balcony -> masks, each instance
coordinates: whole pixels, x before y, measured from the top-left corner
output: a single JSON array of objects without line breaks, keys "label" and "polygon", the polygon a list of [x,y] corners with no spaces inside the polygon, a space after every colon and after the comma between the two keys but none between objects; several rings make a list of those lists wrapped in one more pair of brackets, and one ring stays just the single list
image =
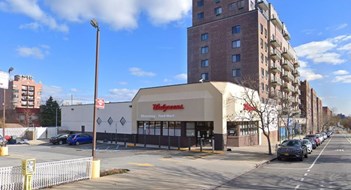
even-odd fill
[{"label": "balcony", "polygon": [[34,91],[34,87],[29,87],[28,90],[30,91]]},{"label": "balcony", "polygon": [[275,39],[271,39],[270,43],[272,47],[277,48],[282,46],[282,44],[279,40]]},{"label": "balcony", "polygon": [[29,92],[28,94],[29,96],[33,96],[34,94],[34,92]]},{"label": "balcony", "polygon": [[286,73],[283,73],[282,77],[284,81],[288,82],[292,82],[294,79],[293,75],[289,72],[284,72]]},{"label": "balcony", "polygon": [[17,98],[13,98],[12,101],[12,103],[18,102],[20,100]]},{"label": "balcony", "polygon": [[294,69],[294,68],[291,62],[286,60],[282,63],[282,67],[287,71],[293,71]]},{"label": "balcony", "polygon": [[280,65],[278,64],[272,64],[271,68],[270,72],[271,70],[271,73],[276,74],[277,73],[281,73],[281,69],[282,70]]},{"label": "balcony", "polygon": [[300,66],[298,61],[295,61],[294,64],[294,68],[298,68]]},{"label": "balcony", "polygon": [[296,71],[293,71],[293,74],[295,77],[299,77],[300,75],[298,70],[294,70]]},{"label": "balcony", "polygon": [[272,50],[271,51],[271,58],[276,61],[279,60],[281,60],[282,56],[281,58],[281,54],[278,50],[274,49]]},{"label": "balcony", "polygon": [[289,93],[287,92],[291,92],[291,88],[289,83],[285,83],[282,85],[282,89],[283,91]]},{"label": "balcony", "polygon": [[257,5],[260,9],[265,10],[265,11],[269,9],[269,5],[267,1],[265,0],[258,0]]},{"label": "balcony", "polygon": [[274,15],[271,19],[271,22],[277,27],[282,30],[283,28],[282,21],[281,23],[280,19],[275,16]]},{"label": "balcony", "polygon": [[33,106],[35,104],[32,102],[28,102],[29,107],[30,106]]},{"label": "balcony", "polygon": [[27,104],[27,102],[23,101],[21,103],[22,106],[26,106]]},{"label": "balcony", "polygon": [[294,59],[293,55],[289,52],[290,51],[284,50],[285,51],[281,54],[285,59],[293,61],[292,60]]},{"label": "balcony", "polygon": [[294,86],[299,86],[300,84],[299,80],[296,78],[292,81],[292,82]]},{"label": "balcony", "polygon": [[283,36],[286,40],[290,40],[291,38],[289,33],[286,27],[284,26],[283,32]]},{"label": "balcony", "polygon": [[281,86],[282,84],[282,82],[280,78],[274,78],[276,79],[271,79],[271,85],[274,89],[276,86]]},{"label": "balcony", "polygon": [[22,88],[22,91],[27,91],[28,89],[28,87],[26,86],[22,86],[21,90]]}]

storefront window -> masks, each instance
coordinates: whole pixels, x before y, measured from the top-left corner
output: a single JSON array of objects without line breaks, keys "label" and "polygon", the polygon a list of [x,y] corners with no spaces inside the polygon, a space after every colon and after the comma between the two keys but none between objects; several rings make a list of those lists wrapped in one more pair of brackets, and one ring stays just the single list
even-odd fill
[{"label": "storefront window", "polygon": [[191,137],[195,136],[195,123],[193,122],[187,122],[186,125],[186,135],[187,137]]},{"label": "storefront window", "polygon": [[175,136],[181,136],[181,122],[175,122],[174,135]]},{"label": "storefront window", "polygon": [[175,126],[175,122],[169,122],[169,136],[175,136],[175,129],[174,131]]},{"label": "storefront window", "polygon": [[148,123],[147,131],[147,135],[155,135],[155,122],[152,121]]},{"label": "storefront window", "polygon": [[142,135],[143,133],[144,135],[144,122],[138,122],[138,134]]},{"label": "storefront window", "polygon": [[233,122],[228,122],[227,125],[227,135],[230,136],[238,136],[238,125]]},{"label": "storefront window", "polygon": [[169,132],[168,127],[168,122],[163,122],[162,129],[163,131],[162,132],[163,136],[168,136]]},{"label": "storefront window", "polygon": [[160,135],[161,133],[161,122],[157,121],[156,123],[155,121],[155,135]]}]

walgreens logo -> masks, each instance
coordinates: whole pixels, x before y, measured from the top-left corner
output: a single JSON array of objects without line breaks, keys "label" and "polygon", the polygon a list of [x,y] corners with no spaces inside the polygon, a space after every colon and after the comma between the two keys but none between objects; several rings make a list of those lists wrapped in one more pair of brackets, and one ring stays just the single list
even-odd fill
[{"label": "walgreens logo", "polygon": [[176,105],[172,105],[162,104],[164,105],[158,104],[153,104],[153,110],[157,111],[161,111],[166,112],[168,110],[183,110],[184,108],[183,104]]}]

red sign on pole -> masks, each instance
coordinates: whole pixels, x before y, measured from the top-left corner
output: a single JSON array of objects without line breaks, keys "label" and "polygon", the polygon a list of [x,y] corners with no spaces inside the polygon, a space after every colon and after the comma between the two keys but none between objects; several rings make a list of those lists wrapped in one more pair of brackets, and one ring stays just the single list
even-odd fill
[{"label": "red sign on pole", "polygon": [[96,101],[96,108],[100,109],[104,109],[105,105],[105,103],[103,99],[101,99],[97,98]]}]

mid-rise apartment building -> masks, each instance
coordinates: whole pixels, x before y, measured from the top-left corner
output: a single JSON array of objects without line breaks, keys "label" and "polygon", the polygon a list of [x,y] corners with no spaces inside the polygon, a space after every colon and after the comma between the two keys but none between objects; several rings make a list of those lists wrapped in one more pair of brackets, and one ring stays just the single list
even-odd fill
[{"label": "mid-rise apartment building", "polygon": [[[38,124],[38,116],[41,100],[42,84],[35,82],[31,76],[19,75],[15,75],[13,80],[9,82],[9,87],[6,91],[5,97],[6,99],[6,103],[5,107],[6,111],[6,117],[8,122],[17,122],[21,123],[25,125],[34,124]],[[0,96],[0,101],[3,102],[4,96],[2,92]],[[0,109],[3,110],[3,106],[1,103]]]},{"label": "mid-rise apartment building", "polygon": [[301,118],[305,118],[306,121],[303,125],[302,123],[302,128],[303,132],[308,133],[312,133],[312,108],[311,89],[310,84],[305,80],[300,82],[300,89],[301,93],[300,98],[301,102],[300,106],[301,114]]},{"label": "mid-rise apartment building", "polygon": [[297,69],[299,65],[295,52],[290,44],[290,35],[285,24],[279,18],[278,14],[272,5],[265,0],[214,0],[210,1],[200,0],[193,0],[193,14],[192,25],[188,30],[188,83],[197,83],[201,79],[207,81],[227,81],[246,85],[244,80],[254,80],[257,85],[254,89],[259,91],[260,96],[263,101],[269,98],[278,97],[284,99],[285,106],[296,112],[299,112],[299,97],[300,93],[299,84],[299,73]]}]

